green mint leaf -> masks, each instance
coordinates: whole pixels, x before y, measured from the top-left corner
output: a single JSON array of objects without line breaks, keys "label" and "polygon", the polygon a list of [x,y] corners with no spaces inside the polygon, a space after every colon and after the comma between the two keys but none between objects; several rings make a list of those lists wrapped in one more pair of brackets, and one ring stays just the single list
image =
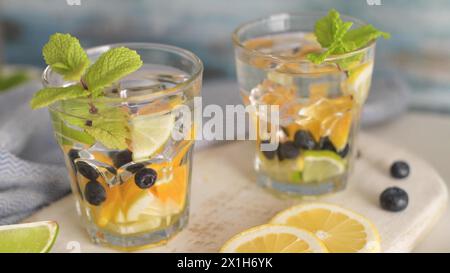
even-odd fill
[{"label": "green mint leaf", "polygon": [[381,37],[387,39],[391,36],[389,34],[378,30],[370,24],[356,29],[351,29],[353,22],[343,22],[341,19],[339,13],[333,9],[328,14],[328,15],[318,20],[315,26],[315,36],[320,44],[325,50],[320,53],[311,53],[306,56],[312,63],[319,64],[324,62],[327,57],[331,55],[348,53],[363,47],[371,41]]},{"label": "green mint leaf", "polygon": [[32,109],[42,108],[60,100],[64,100],[85,97],[89,96],[89,93],[85,90],[79,85],[74,85],[66,87],[51,87],[42,89],[35,93],[30,103]]},{"label": "green mint leaf", "polygon": [[376,38],[382,37],[386,39],[390,39],[390,34],[385,32],[380,31],[371,25],[365,25],[365,26],[355,29],[350,30],[345,34],[343,38],[343,42],[347,51],[352,51],[360,48],[364,46],[373,40],[378,39]]},{"label": "green mint leaf", "polygon": [[315,25],[315,34],[319,43],[320,43],[323,48],[328,48],[332,44],[335,39],[336,28],[337,28],[341,21],[339,13],[335,9],[331,9],[328,15],[318,20]]},{"label": "green mint leaf", "polygon": [[123,77],[137,70],[143,65],[140,57],[136,51],[123,47],[111,49],[101,55],[95,63],[89,67],[83,79],[88,88],[89,91],[96,92],[109,86]]},{"label": "green mint leaf", "polygon": [[52,120],[53,127],[55,132],[55,136],[57,140],[60,145],[73,145],[74,142],[85,144],[89,146],[94,145],[96,140],[90,135],[83,131],[72,128],[65,124],[65,122],[56,118]]},{"label": "green mint leaf", "polygon": [[46,62],[54,71],[62,75],[65,80],[79,80],[81,76],[89,65],[89,60],[86,53],[81,46],[77,38],[74,37],[69,34],[56,33],[51,36],[48,43],[43,47],[43,55]]},{"label": "green mint leaf", "polygon": [[[84,101],[63,101],[61,104],[61,112],[58,113],[60,119],[69,124],[84,130],[85,133],[101,143],[106,147],[110,149],[123,149],[127,148],[127,140],[129,139],[128,116],[127,112],[121,108],[116,106],[110,106],[104,103],[96,102],[95,107],[96,112],[92,112],[91,105]],[[74,139],[74,136],[69,133],[65,138]]]},{"label": "green mint leaf", "polygon": [[326,58],[330,55],[330,51],[324,51],[326,52],[318,53],[312,53],[308,54],[307,58],[312,62],[315,64],[320,64],[324,62]]},{"label": "green mint leaf", "polygon": [[128,148],[127,139],[129,135],[129,131],[127,127],[123,126],[123,122],[109,122],[101,119],[99,120],[95,120],[92,127],[85,128],[85,130],[89,135],[93,136],[96,140],[100,142],[109,149],[124,149]]}]

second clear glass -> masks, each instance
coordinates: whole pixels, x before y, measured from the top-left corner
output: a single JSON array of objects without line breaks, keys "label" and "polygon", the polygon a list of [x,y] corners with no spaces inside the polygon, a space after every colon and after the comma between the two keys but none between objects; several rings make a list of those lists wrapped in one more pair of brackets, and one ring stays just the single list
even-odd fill
[{"label": "second clear glass", "polygon": [[[259,184],[277,193],[299,196],[318,195],[338,191],[344,189],[352,169],[355,152],[355,142],[359,126],[361,110],[369,93],[374,61],[375,42],[353,52],[329,57],[323,64],[315,65],[306,58],[308,53],[317,52],[321,50],[313,32],[316,21],[327,13],[306,13],[304,14],[279,14],[244,24],[233,33],[233,40],[235,49],[237,76],[243,101],[247,105],[278,105],[280,110],[280,125],[278,134],[280,141],[277,151],[259,151],[261,141],[271,141],[258,136],[255,166]],[[343,15],[342,20],[354,22],[354,27],[364,26],[364,22]]]}]

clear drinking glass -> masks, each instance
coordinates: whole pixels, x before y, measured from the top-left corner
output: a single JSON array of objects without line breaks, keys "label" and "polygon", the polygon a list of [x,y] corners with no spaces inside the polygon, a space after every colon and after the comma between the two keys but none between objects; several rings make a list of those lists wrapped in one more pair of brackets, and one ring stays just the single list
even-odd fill
[{"label": "clear drinking glass", "polygon": [[[179,231],[188,223],[189,191],[191,175],[194,134],[193,114],[191,118],[190,129],[177,125],[183,116],[180,109],[188,107],[192,112],[194,107],[193,98],[200,95],[203,66],[201,62],[193,53],[176,47],[157,44],[137,43],[100,46],[88,50],[88,56],[92,61],[111,48],[123,46],[137,51],[144,64],[139,70],[129,75],[104,91],[107,96],[99,98],[76,99],[57,102],[49,108],[56,138],[64,154],[76,202],[77,212],[92,241],[118,248],[130,249],[162,243]],[[66,86],[74,83],[65,81],[48,67],[43,73],[44,86]],[[127,147],[114,148],[114,135],[126,136]],[[86,134],[91,130],[97,130],[96,134],[112,134],[105,137],[109,143],[103,143]],[[186,137],[180,140],[173,135],[177,133],[187,132]]]},{"label": "clear drinking glass", "polygon": [[[318,195],[344,189],[351,170],[354,157],[355,138],[358,130],[361,110],[369,92],[374,60],[375,42],[353,52],[329,57],[324,63],[317,65],[309,61],[306,57],[310,52],[320,52],[320,47],[313,32],[316,21],[327,13],[307,13],[303,14],[279,14],[247,23],[239,27],[233,34],[236,60],[237,76],[243,101],[247,105],[279,105],[280,125],[277,133],[279,144],[276,151],[263,151],[259,149],[261,142],[271,141],[265,137],[258,136],[255,166],[259,184],[276,192],[292,195]],[[361,27],[364,23],[344,15],[342,20],[354,22],[353,27]],[[260,112],[257,122],[262,120]]]}]

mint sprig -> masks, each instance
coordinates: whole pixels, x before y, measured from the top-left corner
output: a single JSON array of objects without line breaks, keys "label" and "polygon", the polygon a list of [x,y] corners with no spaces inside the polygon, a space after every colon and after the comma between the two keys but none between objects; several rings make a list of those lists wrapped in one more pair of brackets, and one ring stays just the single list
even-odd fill
[{"label": "mint sprig", "polygon": [[65,87],[51,87],[42,89],[36,93],[31,101],[31,105],[32,109],[35,109],[47,106],[57,101],[61,100],[65,100],[84,97],[87,97],[91,94],[82,87],[83,86],[77,85]]},{"label": "mint sprig", "polygon": [[93,92],[105,88],[125,76],[133,72],[142,66],[142,62],[139,55],[134,51],[124,47],[117,48],[114,48],[102,54],[94,64],[90,67],[88,69],[83,79],[88,88],[89,91]]},{"label": "mint sprig", "polygon": [[344,22],[340,17],[339,12],[332,8],[328,15],[318,20],[315,26],[315,36],[320,44],[325,50],[319,53],[311,53],[306,56],[312,62],[316,64],[322,64],[328,56],[348,53],[361,48],[377,38],[382,37],[386,39],[390,38],[390,34],[385,32],[380,31],[371,25],[366,25],[352,30],[353,22]]},{"label": "mint sprig", "polygon": [[63,76],[65,80],[79,80],[81,76],[89,65],[90,62],[86,53],[81,46],[77,38],[73,37],[69,34],[56,33],[50,37],[49,41],[43,48],[43,56],[47,64],[56,72]]},{"label": "mint sprig", "polygon": [[[136,51],[123,47],[111,49],[101,55],[93,65],[89,66],[89,58],[77,39],[69,34],[56,33],[50,37],[49,41],[43,48],[44,59],[51,69],[62,75],[64,79],[76,83],[66,87],[47,87],[40,90],[35,94],[30,103],[33,109],[45,107],[58,101],[63,101],[60,107],[64,110],[57,114],[59,119],[68,124],[82,129],[84,135],[74,135],[72,128],[66,126],[61,134],[67,133],[72,134],[65,139],[84,140],[84,144],[92,144],[92,138],[111,149],[126,149],[129,136],[129,131],[126,112],[118,107],[109,107],[103,103],[93,100],[92,98],[104,96],[103,90],[122,78],[142,67],[142,61]],[[70,101],[77,98],[91,98],[86,101]],[[61,112],[71,113],[69,115]]]}]

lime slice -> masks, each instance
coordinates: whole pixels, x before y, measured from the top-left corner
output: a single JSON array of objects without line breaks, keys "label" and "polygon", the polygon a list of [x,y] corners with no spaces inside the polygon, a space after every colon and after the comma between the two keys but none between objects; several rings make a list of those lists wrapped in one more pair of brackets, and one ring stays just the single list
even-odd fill
[{"label": "lime slice", "polygon": [[138,161],[142,159],[148,158],[161,147],[162,147],[171,136],[175,121],[174,120],[174,116],[171,113],[163,114],[142,115],[132,118],[131,123],[132,127],[131,134],[132,141],[131,145],[133,150],[133,160]]},{"label": "lime slice", "polygon": [[44,253],[49,251],[53,245],[58,233],[58,226],[56,222],[50,221],[46,221],[42,222],[38,222],[14,225],[0,226],[0,253]]},{"label": "lime slice", "polygon": [[367,62],[349,71],[350,76],[347,81],[347,93],[352,94],[356,101],[359,105],[363,105],[367,98],[371,83],[371,79],[373,70],[373,62]]},{"label": "lime slice", "polygon": [[304,162],[303,179],[305,183],[314,182],[319,182],[328,179],[332,178],[341,174],[345,171],[345,165],[342,159],[338,155],[333,152],[329,151],[308,151],[304,153]]}]

